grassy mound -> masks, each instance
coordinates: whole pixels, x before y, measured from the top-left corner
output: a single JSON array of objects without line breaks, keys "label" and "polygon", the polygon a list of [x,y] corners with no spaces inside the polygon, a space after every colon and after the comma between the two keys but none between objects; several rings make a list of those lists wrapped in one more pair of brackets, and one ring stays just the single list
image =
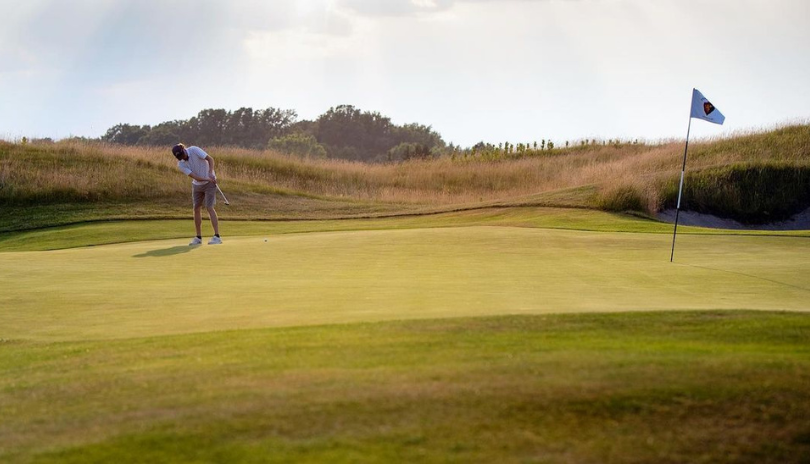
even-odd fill
[{"label": "grassy mound", "polygon": [[[681,208],[702,213],[711,214],[736,220],[743,223],[755,224],[782,221],[810,207],[810,165],[800,165],[777,163],[750,163],[704,169],[687,176],[684,187],[684,201]],[[675,208],[677,201],[677,185],[670,185],[666,195],[668,207]]]},{"label": "grassy mound", "polygon": [[[302,160],[272,152],[220,147],[204,147],[217,161],[218,176],[234,207],[219,211],[230,219],[308,219],[411,214],[497,205],[560,206],[654,213],[672,204],[681,166],[682,142],[653,145],[592,145],[553,150],[542,155],[493,159],[456,159],[414,160],[397,164],[374,165],[332,160]],[[168,150],[70,142],[34,146],[2,142],[0,146],[0,231],[19,230],[102,219],[177,218],[189,216],[189,180],[176,170],[175,161]],[[768,132],[691,145],[685,199],[696,210],[750,222],[777,220],[810,206],[807,193],[807,173],[810,168],[810,125],[799,125]]]}]

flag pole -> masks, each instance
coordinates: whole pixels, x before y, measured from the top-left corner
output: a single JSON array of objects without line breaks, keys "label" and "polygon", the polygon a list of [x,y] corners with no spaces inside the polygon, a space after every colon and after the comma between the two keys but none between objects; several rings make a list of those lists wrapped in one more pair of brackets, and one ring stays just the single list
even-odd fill
[{"label": "flag pole", "polygon": [[673,262],[674,256],[674,251],[679,215],[684,179],[685,169],[687,157],[689,138],[690,133],[691,129],[691,122],[692,118],[691,113],[691,107],[690,110],[690,115],[687,134],[685,149],[683,159],[682,170],[680,178],[680,182],[678,198],[676,209],[676,216],[675,220],[671,253],[671,257],[670,261]]}]

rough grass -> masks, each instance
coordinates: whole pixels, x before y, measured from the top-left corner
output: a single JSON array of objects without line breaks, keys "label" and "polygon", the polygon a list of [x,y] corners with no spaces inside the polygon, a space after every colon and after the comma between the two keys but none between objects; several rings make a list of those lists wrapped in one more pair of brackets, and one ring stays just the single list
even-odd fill
[{"label": "rough grass", "polygon": [[[682,142],[657,145],[606,145],[557,149],[548,155],[498,160],[416,160],[398,164],[374,165],[332,160],[301,160],[266,151],[205,147],[216,160],[219,177],[235,207],[233,214],[251,218],[363,216],[441,209],[493,203],[522,204],[532,197],[544,206],[571,206],[621,211],[641,211],[652,214],[672,202],[681,166]],[[24,207],[51,208],[48,215],[56,224],[83,220],[71,212],[84,205],[92,206],[98,216],[107,218],[113,209],[135,218],[144,211],[176,217],[188,208],[188,180],[178,172],[168,150],[74,143],[32,146],[0,142],[0,230],[16,230],[50,225],[38,221],[26,224]],[[742,135],[728,139],[691,143],[685,200],[694,199],[695,208],[748,222],[760,221],[792,214],[808,206],[805,179],[810,161],[810,125],[797,125],[762,133]],[[751,201],[750,196],[798,199],[775,206],[772,202]],[[768,191],[750,189],[767,185]],[[583,188],[592,192],[588,195],[579,195]],[[781,178],[776,171],[788,171]]]},{"label": "rough grass", "polygon": [[[800,166],[782,163],[774,163],[768,164],[756,162],[748,164],[734,164],[717,168],[710,168],[690,174],[685,183],[684,193],[686,200],[682,206],[689,210],[732,218],[744,223],[767,223],[785,220],[810,205],[810,166]],[[668,190],[668,206],[674,208],[677,202],[677,187],[673,183]]]},{"label": "rough grass", "polygon": [[421,462],[802,463],[810,456],[810,350],[810,318],[807,314],[736,312],[675,312],[598,315],[532,316],[440,320],[228,332],[124,340],[51,343],[5,340],[0,347],[0,460],[7,463],[180,462]]}]

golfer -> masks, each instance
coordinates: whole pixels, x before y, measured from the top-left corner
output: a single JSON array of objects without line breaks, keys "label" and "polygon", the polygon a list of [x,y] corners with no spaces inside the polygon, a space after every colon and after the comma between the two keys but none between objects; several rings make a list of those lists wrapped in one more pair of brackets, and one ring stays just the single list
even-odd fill
[{"label": "golfer", "polygon": [[210,245],[216,245],[222,243],[219,233],[217,213],[214,208],[216,202],[217,182],[214,170],[214,159],[197,146],[186,147],[181,143],[172,147],[172,153],[178,161],[178,169],[192,178],[192,195],[196,236],[188,245],[193,246],[202,244],[201,224],[202,220],[201,209],[204,204],[208,212],[214,231],[214,235],[208,243]]}]

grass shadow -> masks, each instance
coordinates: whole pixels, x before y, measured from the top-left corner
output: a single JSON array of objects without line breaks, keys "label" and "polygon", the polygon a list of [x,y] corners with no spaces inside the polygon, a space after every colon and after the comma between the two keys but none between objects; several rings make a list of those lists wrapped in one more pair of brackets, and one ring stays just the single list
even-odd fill
[{"label": "grass shadow", "polygon": [[175,246],[163,249],[152,250],[144,253],[133,255],[134,258],[157,257],[163,257],[176,255],[189,252],[199,247],[197,246],[190,246],[186,245],[184,246]]}]

